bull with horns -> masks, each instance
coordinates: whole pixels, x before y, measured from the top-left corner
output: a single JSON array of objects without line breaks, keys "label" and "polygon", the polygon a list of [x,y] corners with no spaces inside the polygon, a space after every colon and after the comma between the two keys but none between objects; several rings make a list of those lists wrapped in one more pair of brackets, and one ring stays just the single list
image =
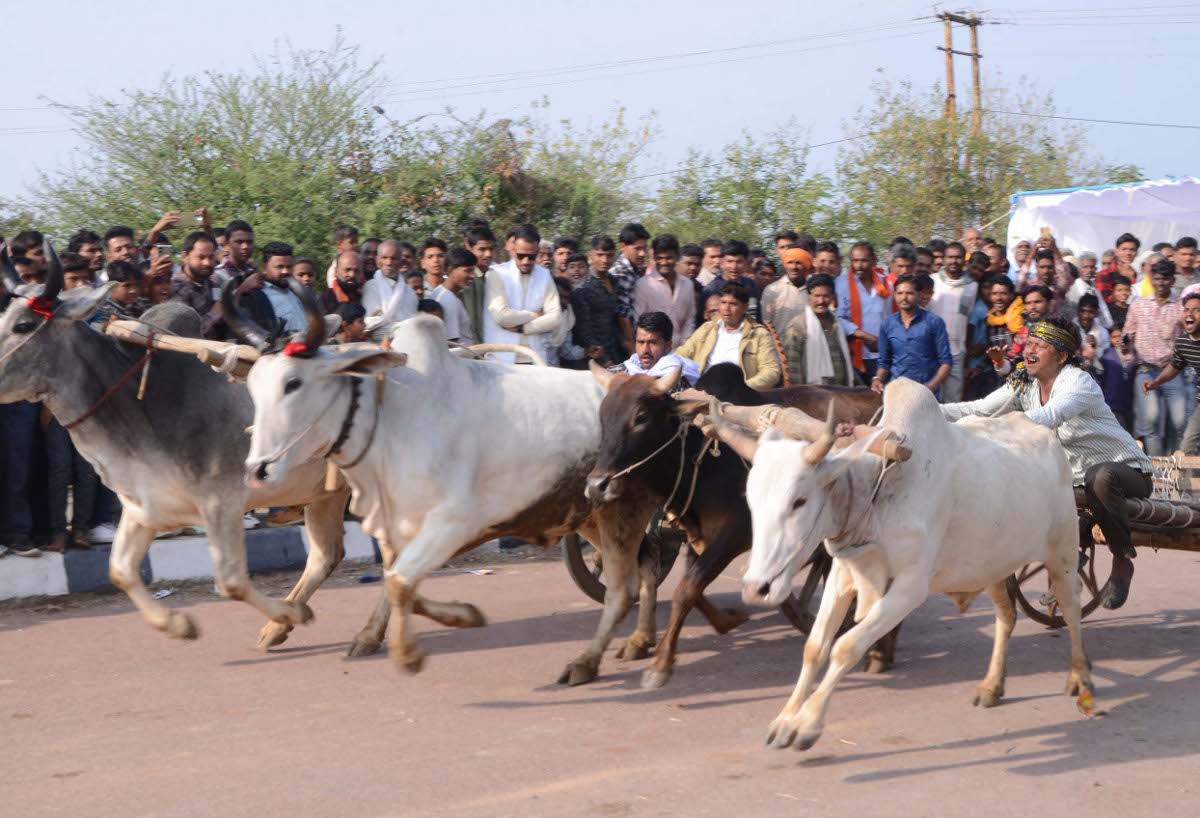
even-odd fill
[{"label": "bull with horns", "polygon": [[[973,702],[986,707],[996,705],[1004,693],[1007,647],[1016,613],[1006,582],[1015,569],[1030,563],[1044,563],[1070,633],[1071,659],[1066,692],[1081,695],[1080,708],[1091,708],[1092,680],[1081,637],[1078,567],[1078,529],[1068,461],[1052,432],[1018,415],[947,422],[930,390],[913,381],[900,378],[886,387],[881,428],[856,427],[841,450],[832,415],[825,424],[787,412],[738,418],[755,424],[762,435],[755,440],[753,429],[735,428],[716,406],[710,416],[718,437],[754,462],[746,487],[753,525],[751,558],[743,578],[743,598],[749,603],[776,605],[788,592],[796,570],[823,542],[834,560],[818,615],[804,650],[804,666],[792,696],[769,730],[768,744],[809,749],[821,735],[832,690],[872,643],[892,628],[933,593],[947,593],[964,611],[981,592],[990,595],[996,610],[995,643],[987,675],[975,690]],[[857,596],[857,624],[839,638],[836,631]],[[814,682],[827,661],[831,665],[818,686]]]}]

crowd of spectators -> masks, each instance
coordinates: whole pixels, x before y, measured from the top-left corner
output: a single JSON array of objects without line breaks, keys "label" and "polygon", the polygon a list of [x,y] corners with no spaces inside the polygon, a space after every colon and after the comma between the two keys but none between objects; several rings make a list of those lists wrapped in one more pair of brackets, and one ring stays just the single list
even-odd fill
[{"label": "crowd of spectators", "polygon": [[[670,233],[652,236],[640,223],[626,224],[617,235],[544,239],[534,225],[518,224],[499,239],[487,222],[476,219],[451,241],[433,236],[417,244],[362,235],[351,225],[333,231],[327,270],[279,240],[258,246],[253,226],[239,219],[214,230],[203,208],[194,214],[168,213],[139,240],[133,228],[114,226],[102,236],[84,229],[72,236],[62,255],[66,288],[114,284],[92,324],[137,317],[154,304],[176,300],[199,313],[206,338],[226,338],[220,295],[227,286],[239,307],[264,328],[300,333],[306,324],[303,302],[288,279],[300,282],[326,313],[342,317],[338,342],[380,340],[391,324],[422,311],[440,317],[453,344],[516,343],[533,349],[554,366],[584,370],[590,361],[634,373],[654,372],[661,359],[682,360],[691,380],[719,362],[739,365],[749,386],[760,389],[808,383],[882,388],[893,378],[908,377],[923,383],[945,403],[982,397],[997,388],[1019,362],[1030,322],[1055,315],[1072,321],[1083,339],[1082,358],[1118,419],[1155,456],[1181,449],[1200,454],[1200,420],[1195,416],[1197,369],[1200,364],[1200,287],[1196,238],[1186,237],[1144,251],[1138,238],[1124,233],[1108,248],[1060,248],[1051,232],[1008,248],[970,228],[957,241],[895,239],[884,250],[862,240],[847,247],[786,229],[764,250],[734,238],[682,243]],[[118,505],[56,421],[38,404],[0,406],[0,432],[4,439],[0,548],[22,555],[111,541]],[[18,275],[29,284],[46,275],[41,233],[25,230],[7,243]]]}]

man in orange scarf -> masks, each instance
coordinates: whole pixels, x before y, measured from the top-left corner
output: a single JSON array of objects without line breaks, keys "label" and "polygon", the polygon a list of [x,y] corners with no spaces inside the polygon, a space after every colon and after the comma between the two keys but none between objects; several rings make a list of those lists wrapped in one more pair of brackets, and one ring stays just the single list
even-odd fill
[{"label": "man in orange scarf", "polygon": [[359,282],[362,263],[360,255],[353,251],[339,253],[335,263],[335,276],[332,286],[320,295],[320,304],[324,313],[333,314],[341,303],[361,303],[362,288]]},{"label": "man in orange scarf", "polygon": [[850,270],[837,278],[837,314],[848,337],[853,368],[857,371],[863,384],[868,383],[876,368],[878,336],[883,319],[892,311],[892,294],[884,271],[876,267],[876,254],[872,243],[857,242],[850,250]]}]

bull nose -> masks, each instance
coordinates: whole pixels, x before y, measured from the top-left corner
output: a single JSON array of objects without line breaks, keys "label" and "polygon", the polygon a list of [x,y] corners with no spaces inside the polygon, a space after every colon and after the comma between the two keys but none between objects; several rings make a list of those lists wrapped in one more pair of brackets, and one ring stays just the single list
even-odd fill
[{"label": "bull nose", "polygon": [[607,474],[597,476],[589,476],[585,490],[585,496],[592,502],[600,502],[604,500],[610,483],[610,478]]},{"label": "bull nose", "polygon": [[261,460],[247,465],[247,477],[250,482],[255,482],[259,483],[264,482],[268,479],[269,466],[269,462],[265,460]]}]

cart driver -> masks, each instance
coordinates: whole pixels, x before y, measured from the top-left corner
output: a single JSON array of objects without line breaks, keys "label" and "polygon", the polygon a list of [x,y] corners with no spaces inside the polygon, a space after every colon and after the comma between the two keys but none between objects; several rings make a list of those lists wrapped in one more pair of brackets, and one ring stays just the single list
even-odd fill
[{"label": "cart driver", "polygon": [[[980,400],[942,405],[943,414],[951,421],[968,416],[994,416],[1021,409],[1031,421],[1052,429],[1065,450],[1072,470],[1074,486],[1084,486],[1087,506],[1104,535],[1113,556],[1113,571],[1100,596],[1105,608],[1120,609],[1127,597],[1134,570],[1132,560],[1134,555],[1125,498],[1148,498],[1152,489],[1152,462],[1116,420],[1095,380],[1081,368],[1079,335],[1073,324],[1059,318],[1047,318],[1030,326],[1022,360],[1002,387]],[[1092,543],[1090,528],[1081,525],[1081,540]]]}]

